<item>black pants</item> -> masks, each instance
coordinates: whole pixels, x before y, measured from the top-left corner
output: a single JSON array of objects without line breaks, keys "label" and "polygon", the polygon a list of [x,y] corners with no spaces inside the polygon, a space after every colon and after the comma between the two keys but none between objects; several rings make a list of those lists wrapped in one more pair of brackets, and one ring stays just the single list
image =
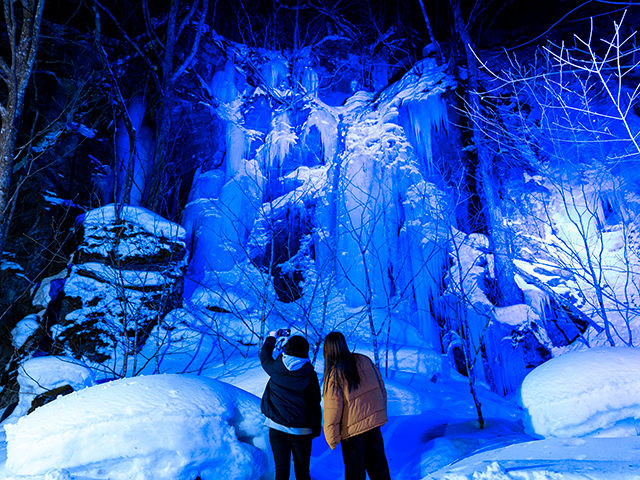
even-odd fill
[{"label": "black pants", "polygon": [[387,460],[384,451],[384,445],[382,435],[379,427],[376,428],[350,438],[341,441],[343,458],[345,466],[345,480],[365,480],[366,476],[365,471],[368,473],[370,480],[390,480],[390,475]]},{"label": "black pants", "polygon": [[291,455],[293,452],[294,467],[296,480],[310,480],[310,465],[311,451],[313,435],[294,435],[270,428],[269,433],[270,442],[275,462],[276,473],[275,480],[289,480]]}]

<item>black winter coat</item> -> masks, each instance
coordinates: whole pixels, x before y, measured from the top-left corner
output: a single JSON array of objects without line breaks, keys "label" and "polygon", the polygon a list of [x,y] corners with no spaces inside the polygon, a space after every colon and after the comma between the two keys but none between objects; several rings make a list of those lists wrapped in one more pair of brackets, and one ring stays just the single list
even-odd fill
[{"label": "black winter coat", "polygon": [[276,341],[274,337],[268,337],[265,342],[260,352],[260,358],[263,368],[270,377],[262,398],[261,409],[264,415],[280,425],[298,428],[312,428],[314,437],[320,435],[322,414],[320,405],[321,395],[318,378],[313,366],[308,362],[296,371],[289,371],[285,366],[281,356],[274,360],[272,356]]}]

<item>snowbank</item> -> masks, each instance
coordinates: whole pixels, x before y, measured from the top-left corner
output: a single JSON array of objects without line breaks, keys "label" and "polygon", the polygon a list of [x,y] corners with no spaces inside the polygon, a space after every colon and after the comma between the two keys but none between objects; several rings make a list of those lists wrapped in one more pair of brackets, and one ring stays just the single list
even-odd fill
[{"label": "snowbank", "polygon": [[524,420],[527,431],[546,437],[604,436],[609,437],[636,436],[640,430],[640,349],[617,347],[603,347],[569,353],[553,359],[536,368],[524,379],[518,395],[520,403],[525,409]]},{"label": "snowbank", "polygon": [[257,398],[232,386],[212,379],[180,375],[157,375],[124,379],[86,389],[58,399],[36,410],[13,425],[6,425],[7,439],[7,471],[16,475],[42,475],[56,471],[98,479],[123,480],[192,480],[199,475],[202,480],[219,479],[258,479],[272,472],[267,446],[266,431]]}]

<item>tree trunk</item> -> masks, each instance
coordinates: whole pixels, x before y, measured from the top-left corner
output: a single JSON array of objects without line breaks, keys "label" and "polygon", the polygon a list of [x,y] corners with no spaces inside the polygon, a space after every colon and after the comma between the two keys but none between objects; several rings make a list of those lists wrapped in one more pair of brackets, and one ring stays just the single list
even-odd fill
[{"label": "tree trunk", "polygon": [[[2,127],[0,131],[0,257],[1,259],[10,220],[10,191],[14,160],[14,155],[17,133],[15,106],[9,106],[2,117]],[[15,103],[10,98],[8,103]]]},{"label": "tree trunk", "polygon": [[[8,45],[10,52],[10,63],[6,62],[4,58],[0,58],[0,79],[5,83],[7,90],[7,98],[6,103],[0,106],[0,120],[2,124],[0,128],[0,258],[4,248],[11,218],[11,203],[16,201],[11,199],[10,193],[18,128],[24,104],[25,91],[33,69],[39,41],[39,34],[45,0],[22,0],[22,15],[15,14],[13,0],[4,0],[4,15],[7,29]],[[19,25],[19,16],[23,20]]]},{"label": "tree trunk", "polygon": [[499,194],[497,190],[499,180],[493,174],[492,159],[484,141],[482,123],[480,99],[478,88],[478,68],[469,33],[460,8],[460,0],[451,0],[455,27],[465,47],[468,72],[468,114],[472,130],[472,137],[476,149],[478,180],[480,187],[480,191],[493,250],[495,266],[495,274],[500,295],[500,305],[510,305],[522,302],[521,292],[515,281],[513,259],[514,255],[510,232],[506,225],[501,211]]}]

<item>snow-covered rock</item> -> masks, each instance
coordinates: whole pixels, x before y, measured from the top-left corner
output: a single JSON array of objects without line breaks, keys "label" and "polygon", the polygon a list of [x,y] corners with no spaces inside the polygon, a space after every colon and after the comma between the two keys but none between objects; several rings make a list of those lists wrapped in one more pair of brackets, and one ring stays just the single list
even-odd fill
[{"label": "snow-covered rock", "polygon": [[[10,422],[26,414],[32,408],[34,399],[47,392],[67,386],[76,391],[95,385],[93,373],[90,369],[71,358],[47,356],[33,358],[24,362],[18,369],[19,401],[8,421]],[[52,395],[50,400],[56,396]]]},{"label": "snow-covered rock", "polygon": [[99,262],[121,266],[126,265],[173,262],[182,260],[186,254],[184,228],[144,208],[125,205],[121,205],[118,214],[114,205],[107,205],[86,213],[81,220],[83,231],[83,238],[77,252],[75,263]]},{"label": "snow-covered rock", "polygon": [[524,421],[527,432],[545,437],[570,437],[593,436],[613,437],[638,435],[640,431],[640,350],[635,348],[615,347],[602,347],[569,353],[555,358],[534,369],[524,380],[518,393],[519,401],[525,410]]},{"label": "snow-covered rock", "polygon": [[7,433],[7,470],[15,475],[42,475],[65,470],[74,477],[80,475],[96,479],[125,480],[192,480],[198,476],[203,480],[220,479],[260,479],[272,473],[271,455],[267,453],[266,429],[257,397],[227,384],[207,378],[177,375],[158,375],[123,379],[82,390],[56,400],[21,418],[17,424],[4,426]]},{"label": "snow-covered rock", "polygon": [[89,212],[79,219],[82,225],[82,238],[60,293],[63,297],[55,299],[57,307],[48,313],[57,318],[49,333],[52,340],[51,351],[56,354],[64,353],[92,364],[94,368],[104,369],[109,378],[122,374],[132,375],[139,372],[123,371],[135,367],[135,362],[127,362],[128,356],[135,355],[162,314],[171,310],[181,299],[183,275],[187,260],[184,228],[144,208],[122,205],[117,213],[114,205],[108,205]]},{"label": "snow-covered rock", "polygon": [[16,327],[13,328],[11,332],[12,345],[16,350],[21,348],[25,343],[34,333],[39,328],[38,317],[36,314],[29,314],[17,323]]}]

